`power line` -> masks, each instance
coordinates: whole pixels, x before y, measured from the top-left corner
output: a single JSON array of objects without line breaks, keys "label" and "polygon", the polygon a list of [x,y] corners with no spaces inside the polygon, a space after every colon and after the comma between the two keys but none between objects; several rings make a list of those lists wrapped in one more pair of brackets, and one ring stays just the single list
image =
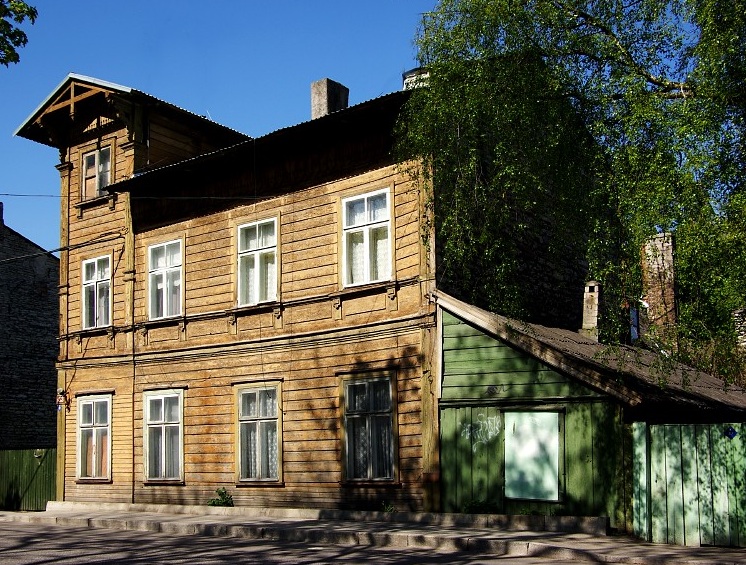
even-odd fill
[{"label": "power line", "polygon": [[38,252],[29,254],[2,259],[0,260],[0,264],[42,256],[49,255],[56,252],[73,250],[85,247],[91,245],[116,240],[124,237],[124,233],[111,231],[113,232],[106,232],[89,241],[72,245],[66,246],[51,250]]}]

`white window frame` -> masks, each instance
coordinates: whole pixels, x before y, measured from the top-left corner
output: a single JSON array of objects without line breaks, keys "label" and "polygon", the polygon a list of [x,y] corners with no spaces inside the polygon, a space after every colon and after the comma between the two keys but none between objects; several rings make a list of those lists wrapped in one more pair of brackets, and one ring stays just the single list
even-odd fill
[{"label": "white window frame", "polygon": [[[390,280],[392,273],[392,263],[393,235],[391,217],[391,198],[389,189],[385,188],[357,196],[342,199],[342,278],[344,287],[354,286]],[[379,261],[377,265],[378,273],[374,271],[371,248],[374,243],[373,233],[386,229],[386,256]],[[363,271],[356,280],[350,255],[352,251],[350,243],[351,237],[362,236]],[[371,219],[370,214],[370,201],[382,195],[386,196],[385,218]],[[350,208],[352,204],[362,201],[364,208],[364,219],[357,221],[350,217]]]},{"label": "white window frame", "polygon": [[[280,383],[257,383],[241,386],[236,389],[236,400],[238,423],[236,428],[237,434],[237,473],[239,482],[279,482],[282,477],[282,426],[281,393]],[[259,442],[266,445],[269,449],[274,448],[276,466],[275,470],[270,468],[271,457],[262,456],[266,451],[255,445],[247,454],[244,447],[246,435],[253,424],[259,432],[256,436]],[[259,397],[271,391],[275,397],[271,405],[274,409],[274,413],[262,413],[261,407],[266,406]],[[255,414],[246,413],[244,400],[252,396],[256,397],[258,410]],[[268,435],[264,430],[269,430],[274,426],[274,442],[268,439]]]},{"label": "white window frame", "polygon": [[[150,320],[155,320],[181,316],[183,307],[183,271],[184,257],[182,241],[180,239],[152,245],[148,247],[148,311]],[[153,255],[158,248],[163,248],[163,252],[167,262],[164,266],[154,266]],[[168,264],[168,248],[174,245],[178,245],[178,263]],[[160,302],[163,311],[158,313],[155,309],[158,303],[156,293],[160,294]],[[174,298],[173,293],[169,291],[178,285],[178,296]],[[178,278],[174,281],[172,277],[177,272]]]},{"label": "white window frame", "polygon": [[[183,482],[184,472],[184,456],[183,429],[184,397],[182,389],[169,389],[167,390],[145,391],[143,395],[143,465],[146,482],[153,482],[174,481]],[[168,460],[167,442],[162,440],[167,436],[168,429],[176,430],[177,452],[177,472],[168,474],[167,470],[174,462]],[[167,401],[177,399],[176,418],[167,416],[165,408]],[[160,430],[161,434],[160,445],[156,446],[152,444],[151,434],[152,430]],[[152,462],[151,449],[158,449],[157,457],[159,462],[154,470]],[[160,403],[160,414],[153,410],[154,403]]]},{"label": "white window frame", "polygon": [[[81,294],[82,312],[82,329],[90,329],[109,326],[112,322],[112,285],[111,256],[107,255],[87,260],[82,262],[81,276],[82,286]],[[87,280],[86,267],[93,265],[93,276]],[[103,275],[99,265],[106,261],[106,269]],[[93,313],[94,319],[91,325],[88,320],[91,313]],[[103,291],[106,295],[103,299],[103,305],[100,294]],[[92,291],[90,302],[88,291]],[[105,312],[101,311],[102,306],[106,307]]]},{"label": "white window frame", "polygon": [[[559,501],[562,492],[561,477],[562,446],[561,442],[562,418],[560,413],[555,411],[506,411],[504,414],[505,424],[504,459],[505,478],[505,498],[526,500]],[[546,470],[551,469],[553,473]]]},{"label": "white window frame", "polygon": [[[343,379],[343,395],[345,442],[345,465],[346,479],[352,481],[393,481],[396,473],[396,454],[395,401],[393,379],[387,376],[382,377],[354,378]],[[385,383],[388,394],[388,406],[377,408],[371,405],[372,385]],[[365,452],[365,470],[356,464],[356,455],[362,447],[353,445],[357,422],[363,423],[364,427],[360,428]],[[353,407],[353,395],[350,387],[365,387],[366,406],[359,408]],[[385,430],[381,430],[380,425],[388,426],[388,445],[377,451],[375,439],[385,439]]]},{"label": "white window frame", "polygon": [[[82,168],[81,175],[83,199],[91,199],[102,195],[103,189],[111,184],[112,157],[112,147],[109,145],[90,151],[86,152],[82,155]],[[89,192],[87,186],[89,179],[95,179],[93,193]],[[90,157],[93,157],[93,166],[90,168],[88,162]],[[106,153],[107,159],[103,161],[102,157]]]},{"label": "white window frame", "polygon": [[[111,452],[112,440],[111,436],[112,394],[104,395],[88,395],[77,398],[77,438],[76,477],[80,480],[111,480],[111,468],[112,456]],[[89,429],[91,433],[90,449],[92,453],[89,461],[95,469],[89,470],[84,462],[84,455],[89,452],[84,451],[84,445],[89,445],[85,440],[84,435]],[[95,408],[105,403],[105,422],[101,422],[100,417],[102,413]],[[100,438],[102,430],[105,434],[105,438]],[[103,450],[103,457],[100,456]]]},{"label": "white window frame", "polygon": [[[271,302],[277,300],[278,271],[278,256],[277,249],[278,235],[276,218],[244,224],[237,227],[237,255],[238,289],[237,302],[238,306],[254,305],[264,302]],[[242,233],[251,230],[257,230],[257,246],[253,248],[242,249],[243,242]],[[262,227],[272,225],[273,240],[271,244],[265,245],[260,244],[258,235]],[[251,284],[247,288],[248,280],[245,272],[248,261],[253,261],[254,266]],[[268,257],[272,257],[272,268],[265,261]],[[274,279],[274,284],[266,283],[267,279]],[[254,295],[249,294],[253,287]],[[275,271],[270,274],[270,268]]]}]

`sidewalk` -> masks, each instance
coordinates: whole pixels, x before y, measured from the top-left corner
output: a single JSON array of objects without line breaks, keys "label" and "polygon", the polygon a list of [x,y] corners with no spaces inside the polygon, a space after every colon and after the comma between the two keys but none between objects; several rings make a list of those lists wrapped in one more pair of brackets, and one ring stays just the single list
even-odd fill
[{"label": "sidewalk", "polygon": [[0,521],[10,521],[96,528],[147,531],[188,535],[202,535],[343,545],[366,545],[428,548],[514,556],[531,556],[543,558],[605,563],[705,565],[746,563],[746,549],[702,547],[694,548],[644,543],[621,536],[607,536],[594,532],[595,522],[561,522],[547,525],[556,529],[574,528],[576,532],[544,531],[525,529],[535,517],[516,517],[510,524],[493,522],[498,517],[437,514],[393,514],[301,509],[231,508],[186,506],[97,503],[50,502],[45,512],[26,513],[0,511]]}]

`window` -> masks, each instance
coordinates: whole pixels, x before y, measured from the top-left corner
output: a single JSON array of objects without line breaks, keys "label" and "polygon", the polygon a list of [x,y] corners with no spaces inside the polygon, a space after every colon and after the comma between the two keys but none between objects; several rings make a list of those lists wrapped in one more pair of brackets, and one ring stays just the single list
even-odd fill
[{"label": "window", "polygon": [[557,412],[505,412],[505,497],[514,498],[554,501],[559,500],[559,454],[560,450],[559,439],[560,418]]},{"label": "window", "polygon": [[107,326],[111,324],[111,289],[110,257],[104,256],[95,259],[84,261],[82,265],[83,295],[82,306],[83,328],[86,329]]},{"label": "window", "polygon": [[271,220],[240,226],[238,230],[238,305],[249,305],[261,302],[275,300],[277,292],[276,241],[276,220]]},{"label": "window", "polygon": [[181,275],[182,257],[180,240],[149,247],[149,259],[150,319],[156,319],[174,316],[181,314]]},{"label": "window", "polygon": [[391,384],[388,378],[348,381],[345,384],[345,415],[347,474],[347,479],[393,479],[394,465],[394,448],[392,424],[393,416],[391,390]]},{"label": "window", "polygon": [[111,453],[110,414],[111,396],[94,396],[78,399],[78,479],[110,479],[110,455]]},{"label": "window", "polygon": [[343,277],[345,285],[355,285],[390,279],[390,227],[388,191],[384,190],[359,197],[343,200]]},{"label": "window", "polygon": [[83,155],[83,190],[84,198],[88,199],[96,197],[102,194],[102,190],[111,183],[110,175],[111,165],[111,147],[105,147],[98,150],[87,153]]},{"label": "window", "polygon": [[253,480],[279,480],[279,458],[278,385],[238,389],[239,436],[239,477],[240,481]]},{"label": "window", "polygon": [[145,393],[145,467],[147,480],[180,480],[182,475],[182,391],[159,391]]}]

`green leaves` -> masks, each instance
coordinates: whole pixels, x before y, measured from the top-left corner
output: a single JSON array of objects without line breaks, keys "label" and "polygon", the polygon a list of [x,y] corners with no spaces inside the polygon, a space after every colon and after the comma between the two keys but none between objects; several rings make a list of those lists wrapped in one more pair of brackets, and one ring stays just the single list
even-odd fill
[{"label": "green leaves", "polygon": [[38,14],[36,8],[30,6],[24,2],[19,0],[0,0],[0,63],[7,67],[11,63],[17,63],[20,59],[16,50],[26,45],[27,41],[27,35],[19,28],[17,24],[21,24],[27,19],[33,24]]},{"label": "green leaves", "polygon": [[[430,71],[430,87],[414,92],[399,128],[400,154],[423,158],[439,240],[439,280],[456,288],[463,298],[510,315],[526,315],[545,307],[528,304],[521,286],[536,276],[554,278],[554,282],[568,282],[571,272],[546,274],[550,260],[566,265],[581,256],[587,258],[591,277],[603,282],[608,309],[603,334],[609,340],[624,339],[628,324],[624,307],[640,299],[640,245],[662,229],[677,234],[676,274],[680,300],[679,343],[681,358],[696,363],[698,353],[719,363],[706,362],[708,370],[725,375],[743,374],[736,365],[724,369],[723,359],[738,360],[730,311],[746,305],[746,202],[744,184],[746,177],[746,7],[743,0],[642,0],[631,3],[618,0],[443,0],[425,18],[417,39],[421,64]],[[527,267],[527,257],[544,267]]]}]

